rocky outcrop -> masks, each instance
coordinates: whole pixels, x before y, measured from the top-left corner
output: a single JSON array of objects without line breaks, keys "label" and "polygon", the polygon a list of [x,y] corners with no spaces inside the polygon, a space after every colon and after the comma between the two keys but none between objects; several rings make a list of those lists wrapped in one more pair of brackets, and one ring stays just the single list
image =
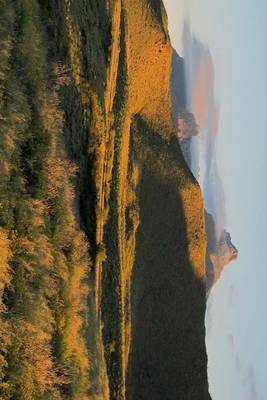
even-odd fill
[{"label": "rocky outcrop", "polygon": [[198,135],[199,132],[197,123],[196,123],[194,115],[185,109],[180,109],[178,115],[178,119],[177,123],[178,127],[178,136],[179,142],[183,142],[186,140],[190,139],[194,136]]},{"label": "rocky outcrop", "polygon": [[206,257],[207,279],[206,283],[207,285],[207,293],[209,293],[212,287],[219,279],[224,268],[238,257],[238,251],[232,243],[230,233],[223,229],[219,235],[216,232],[215,221],[211,214],[205,212],[205,216],[207,237],[207,250]]},{"label": "rocky outcrop", "polygon": [[191,166],[191,138],[199,134],[199,130],[194,115],[187,109],[186,88],[185,70],[184,59],[178,55],[176,51],[173,49],[172,60],[171,76],[170,80],[171,88],[172,106],[172,110],[173,116],[178,138],[183,155],[186,162],[189,167]]}]

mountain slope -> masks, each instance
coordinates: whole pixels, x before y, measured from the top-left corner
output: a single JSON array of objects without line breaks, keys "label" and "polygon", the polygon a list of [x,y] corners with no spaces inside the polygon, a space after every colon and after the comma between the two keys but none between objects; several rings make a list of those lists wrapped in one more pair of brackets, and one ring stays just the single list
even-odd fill
[{"label": "mountain slope", "polygon": [[0,361],[1,375],[1,398],[26,400],[101,399],[209,399],[207,377],[204,318],[205,310],[205,258],[206,240],[203,203],[199,187],[186,164],[177,141],[171,108],[170,83],[172,51],[167,30],[167,20],[162,2],[149,0],[99,1],[18,0],[0,2],[1,40],[0,88],[1,116],[1,229],[0,241],[2,270],[0,292],[2,297],[0,333],[3,343]]}]

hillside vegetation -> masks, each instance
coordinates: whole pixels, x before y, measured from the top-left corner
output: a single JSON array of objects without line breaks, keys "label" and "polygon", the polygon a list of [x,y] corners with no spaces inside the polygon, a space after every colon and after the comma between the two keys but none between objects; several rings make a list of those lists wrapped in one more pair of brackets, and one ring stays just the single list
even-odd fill
[{"label": "hillside vegetation", "polygon": [[204,319],[205,307],[205,253],[206,243],[202,197],[198,186],[185,163],[177,141],[171,112],[170,85],[172,50],[167,30],[167,20],[161,0],[75,0],[0,0],[0,338],[0,400],[89,400],[209,399],[207,380]]}]

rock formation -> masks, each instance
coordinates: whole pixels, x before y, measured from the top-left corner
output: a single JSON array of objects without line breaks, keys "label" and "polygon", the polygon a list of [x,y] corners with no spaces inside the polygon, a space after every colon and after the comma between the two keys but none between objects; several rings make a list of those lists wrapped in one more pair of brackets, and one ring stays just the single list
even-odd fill
[{"label": "rock formation", "polygon": [[205,212],[205,216],[207,237],[207,250],[206,257],[207,279],[206,281],[207,285],[207,292],[209,293],[213,285],[217,282],[220,277],[223,270],[226,266],[237,258],[238,252],[236,248],[232,243],[230,234],[226,230],[222,230],[219,236],[216,233],[215,221],[211,214]]}]

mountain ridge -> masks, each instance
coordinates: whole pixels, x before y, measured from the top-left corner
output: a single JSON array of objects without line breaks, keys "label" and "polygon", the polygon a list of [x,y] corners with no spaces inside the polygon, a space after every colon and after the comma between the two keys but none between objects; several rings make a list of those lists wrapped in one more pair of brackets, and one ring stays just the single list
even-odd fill
[{"label": "mountain ridge", "polygon": [[[192,138],[200,134],[199,127],[193,113],[189,112],[187,108],[186,87],[186,81],[185,60],[181,57],[173,50],[171,79],[172,110],[178,139],[185,160],[190,169],[192,159],[191,150]],[[207,238],[206,261],[206,272],[207,276],[206,285],[207,294],[209,294],[212,287],[219,279],[224,268],[238,257],[238,251],[232,243],[230,233],[223,229],[218,234],[216,226],[216,218],[205,210],[205,226]]]},{"label": "mountain ridge", "polygon": [[205,260],[206,246],[205,217],[201,190],[184,159],[177,138],[172,112],[170,80],[173,53],[167,29],[167,17],[161,0],[88,1],[34,0],[18,0],[0,4],[1,38],[4,50],[0,65],[1,143],[1,176],[0,243],[2,258],[1,314],[0,335],[5,339],[0,360],[2,400],[81,400],[133,400],[161,399],[209,400],[205,339],[206,277]]}]

